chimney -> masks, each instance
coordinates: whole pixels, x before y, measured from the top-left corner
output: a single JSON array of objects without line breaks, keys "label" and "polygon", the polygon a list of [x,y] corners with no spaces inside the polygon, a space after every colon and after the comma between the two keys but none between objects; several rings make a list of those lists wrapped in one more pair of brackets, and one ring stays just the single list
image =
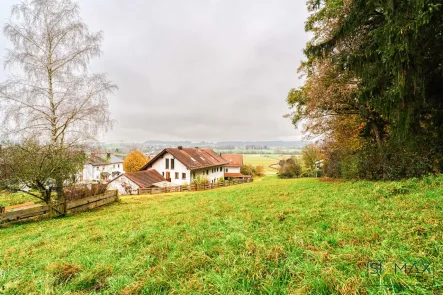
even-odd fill
[{"label": "chimney", "polygon": [[184,148],[182,146],[178,146],[178,149],[181,150]]},{"label": "chimney", "polygon": [[195,149],[198,149],[200,147],[195,147]]}]

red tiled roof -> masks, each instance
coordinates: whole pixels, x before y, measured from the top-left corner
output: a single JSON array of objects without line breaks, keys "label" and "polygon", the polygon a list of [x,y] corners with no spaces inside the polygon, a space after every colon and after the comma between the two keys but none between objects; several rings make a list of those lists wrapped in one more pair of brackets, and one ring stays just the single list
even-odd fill
[{"label": "red tiled roof", "polygon": [[251,178],[251,176],[249,175],[244,175],[240,173],[225,173],[224,175],[225,177],[238,178]]},{"label": "red tiled roof", "polygon": [[222,158],[226,160],[229,163],[225,166],[228,167],[239,167],[243,166],[243,155],[241,154],[221,154]]},{"label": "red tiled roof", "polygon": [[155,183],[167,180],[158,172],[154,169],[150,169],[148,170],[141,171],[135,172],[130,172],[123,174],[122,174],[135,183],[141,188],[148,188],[152,186]]},{"label": "red tiled roof", "polygon": [[166,148],[147,163],[141,170],[145,170],[152,167],[152,164],[160,158],[164,153],[169,153],[176,159],[184,165],[190,170],[194,170],[224,165],[229,163],[221,157],[210,148],[181,148],[183,149],[175,148]]}]

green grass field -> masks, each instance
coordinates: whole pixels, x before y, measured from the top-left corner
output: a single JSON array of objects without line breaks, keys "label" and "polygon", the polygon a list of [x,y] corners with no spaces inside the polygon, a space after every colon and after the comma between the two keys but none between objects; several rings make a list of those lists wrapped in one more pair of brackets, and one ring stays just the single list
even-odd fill
[{"label": "green grass field", "polygon": [[276,154],[263,155],[259,154],[244,154],[243,157],[244,163],[249,165],[250,164],[254,166],[259,166],[259,165],[264,167],[265,172],[269,172],[276,173],[277,171],[278,170],[268,167],[273,164],[277,164],[280,160],[288,157],[290,156],[283,156]]},{"label": "green grass field", "polygon": [[[209,191],[148,196],[130,196],[121,198],[121,202],[98,210],[64,218],[8,226],[0,229],[0,294],[7,294],[213,294],[441,294],[442,290],[443,180],[441,176],[403,182],[376,183],[368,182],[343,183],[318,181],[313,179],[283,180],[272,177],[266,177],[256,182]],[[427,272],[421,277],[403,273],[387,274],[381,280],[389,286],[370,286],[380,283],[380,277],[368,273],[367,264],[375,260],[387,260],[407,263],[424,260],[434,264],[432,272],[434,279]]]}]

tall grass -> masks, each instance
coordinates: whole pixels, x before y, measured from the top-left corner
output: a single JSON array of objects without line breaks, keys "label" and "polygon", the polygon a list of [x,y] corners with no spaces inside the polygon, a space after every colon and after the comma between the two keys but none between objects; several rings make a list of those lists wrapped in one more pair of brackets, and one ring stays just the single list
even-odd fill
[{"label": "tall grass", "polygon": [[[443,281],[441,266],[442,257],[443,177],[430,177],[420,180],[381,183],[365,182],[346,183],[324,182],[312,179],[284,180],[266,176],[262,181],[209,191],[146,196],[123,197],[120,203],[98,210],[66,218],[10,226],[0,230],[0,294],[48,294],[79,293],[130,294],[397,294],[439,294]],[[367,263],[379,259],[404,262],[424,259],[434,263],[433,276],[419,277],[403,274],[389,274],[382,278],[372,276],[367,269]],[[381,281],[388,286],[371,286]]]}]

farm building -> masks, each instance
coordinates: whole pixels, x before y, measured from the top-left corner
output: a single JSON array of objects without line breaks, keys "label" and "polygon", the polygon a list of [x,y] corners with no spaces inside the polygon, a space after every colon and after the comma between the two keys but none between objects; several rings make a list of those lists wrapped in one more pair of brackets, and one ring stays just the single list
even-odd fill
[{"label": "farm building", "polygon": [[243,155],[241,154],[222,154],[221,157],[229,163],[225,165],[224,171],[224,175],[225,179],[234,178],[251,178],[251,176],[249,175],[245,175],[241,174],[241,168],[243,165]]},{"label": "farm building", "polygon": [[130,172],[120,175],[111,181],[108,185],[107,190],[117,190],[119,194],[123,195],[132,194],[138,194],[138,189],[143,188],[150,188],[155,186],[160,187],[165,187],[166,179],[154,169],[150,169],[142,171],[134,172]]},{"label": "farm building", "polygon": [[152,169],[156,170],[168,181],[174,184],[181,185],[187,183],[191,183],[195,180],[200,178],[207,179],[209,182],[214,183],[220,178],[224,178],[224,166],[229,163],[211,149],[207,148],[187,148],[179,147],[177,148],[167,148],[163,150],[148,162],[141,170]]}]

